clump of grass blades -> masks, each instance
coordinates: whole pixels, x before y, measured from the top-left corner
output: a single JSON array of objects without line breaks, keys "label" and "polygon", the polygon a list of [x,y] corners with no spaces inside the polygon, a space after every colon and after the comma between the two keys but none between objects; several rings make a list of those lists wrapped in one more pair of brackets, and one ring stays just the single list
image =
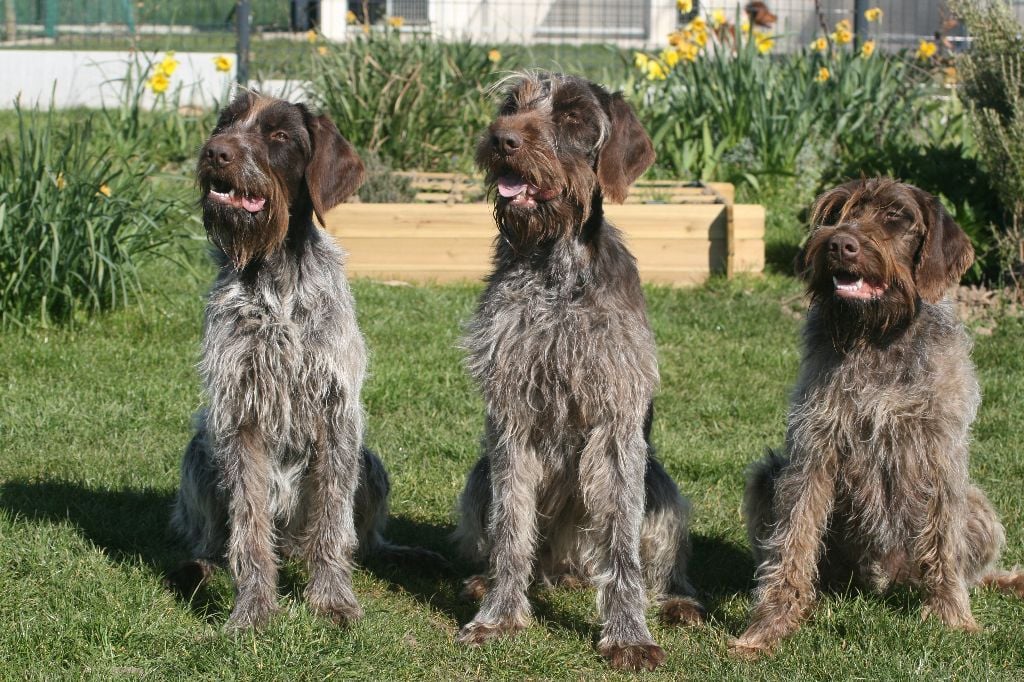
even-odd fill
[{"label": "clump of grass blades", "polygon": [[96,141],[91,118],[61,126],[53,111],[24,110],[16,108],[17,135],[0,140],[0,327],[21,326],[34,322],[45,324],[67,322],[82,314],[123,306],[139,290],[138,269],[140,262],[170,240],[165,229],[175,205],[159,197],[147,178],[153,168],[134,161],[119,161],[108,146]]}]

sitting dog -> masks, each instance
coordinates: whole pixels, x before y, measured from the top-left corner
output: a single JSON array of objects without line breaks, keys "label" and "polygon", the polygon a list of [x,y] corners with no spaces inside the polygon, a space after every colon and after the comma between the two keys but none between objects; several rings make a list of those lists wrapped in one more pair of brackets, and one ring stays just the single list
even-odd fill
[{"label": "sitting dog", "polygon": [[536,561],[543,581],[584,579],[596,583],[603,626],[598,650],[615,668],[654,669],[666,656],[653,640],[645,622],[646,586],[654,590],[666,620],[694,622],[704,615],[686,575],[689,506],[654,456],[650,441],[653,393],[659,380],[655,348],[637,268],[620,232],[604,219],[603,199],[624,202],[630,185],[655,159],[650,140],[625,99],[577,77],[534,72],[515,76],[499,114],[478,145],[477,161],[496,195],[495,212],[498,231],[493,271],[465,337],[469,370],[482,388],[487,410],[483,454],[469,476],[461,500],[457,540],[470,559],[489,559],[490,585],[481,577],[469,579],[467,589],[484,598],[478,613],[460,632],[459,641],[473,644],[526,627],[531,612],[526,593]]},{"label": "sitting dog", "polygon": [[883,178],[850,182],[822,194],[811,211],[812,232],[797,264],[812,299],[804,333],[804,354],[790,410],[784,456],[770,454],[750,469],[743,507],[750,541],[759,567],[753,622],[732,647],[739,655],[757,655],[796,630],[812,605],[818,586],[856,584],[879,590],[899,582],[919,586],[926,594],[924,615],[933,614],[948,627],[978,630],[970,609],[968,588],[981,582],[1024,595],[1024,574],[993,571],[1004,540],[1004,530],[984,493],[968,477],[969,430],[981,399],[970,355],[970,341],[944,293],[971,265],[974,253],[969,239],[934,197],[914,187]]},{"label": "sitting dog", "polygon": [[187,593],[197,588],[226,556],[237,596],[228,626],[235,629],[263,625],[277,608],[277,550],[305,557],[310,571],[305,596],[310,608],[342,625],[362,615],[351,585],[353,553],[402,552],[407,549],[389,543],[380,535],[387,518],[388,479],[380,460],[362,444],[364,418],[359,396],[366,369],[366,351],[356,320],[353,299],[344,274],[342,251],[312,221],[356,191],[363,178],[363,163],[327,116],[315,116],[304,106],[243,91],[221,114],[214,131],[201,150],[197,170],[205,226],[220,268],[207,302],[201,372],[210,405],[198,414],[196,432],[185,453],[171,524],[186,540],[194,558],[170,576],[171,583]]}]

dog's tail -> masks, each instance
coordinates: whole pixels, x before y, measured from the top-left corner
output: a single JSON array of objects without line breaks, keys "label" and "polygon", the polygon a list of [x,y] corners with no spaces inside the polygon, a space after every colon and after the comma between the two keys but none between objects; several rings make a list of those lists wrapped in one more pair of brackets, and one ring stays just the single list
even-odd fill
[{"label": "dog's tail", "polygon": [[448,571],[452,569],[452,565],[447,558],[435,551],[423,548],[395,543],[374,532],[369,539],[363,552],[365,558],[377,562],[390,563],[436,571]]},{"label": "dog's tail", "polygon": [[1024,570],[1019,567],[1015,567],[1010,570],[991,570],[983,575],[979,582],[983,586],[1024,599]]}]

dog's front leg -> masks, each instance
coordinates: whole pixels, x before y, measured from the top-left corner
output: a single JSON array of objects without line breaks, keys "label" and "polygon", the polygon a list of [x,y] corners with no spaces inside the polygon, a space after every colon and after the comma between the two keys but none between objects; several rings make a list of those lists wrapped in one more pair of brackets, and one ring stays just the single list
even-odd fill
[{"label": "dog's front leg", "polygon": [[647,448],[640,429],[628,434],[614,434],[604,426],[592,431],[580,459],[580,476],[584,503],[590,516],[592,543],[591,548],[597,560],[598,609],[603,625],[597,649],[613,668],[631,670],[654,669],[665,660],[665,653],[654,641],[647,626],[645,614],[647,598],[640,558],[640,537],[645,501],[644,482]]},{"label": "dog's front leg", "polygon": [[351,579],[354,553],[358,543],[354,521],[354,495],[358,483],[361,460],[362,420],[359,409],[337,415],[334,420],[327,418],[314,441],[309,483],[310,491],[305,546],[305,554],[310,576],[304,598],[311,609],[340,625],[345,625],[362,617],[362,612],[352,588]]},{"label": "dog's front leg", "polygon": [[511,443],[505,438],[489,437],[491,470],[492,501],[488,519],[490,585],[473,620],[462,628],[457,640],[465,644],[479,644],[491,638],[526,628],[530,619],[530,608],[526,592],[531,580],[536,538],[537,490],[543,468],[533,447],[525,443]]},{"label": "dog's front leg", "polygon": [[790,448],[793,457],[780,474],[773,504],[776,527],[766,544],[764,562],[758,567],[756,601],[750,626],[740,637],[730,643],[731,652],[741,656],[752,657],[769,650],[781,639],[794,632],[805,617],[815,599],[818,564],[825,528],[834,503],[836,467],[837,459],[833,453],[809,453],[793,446],[791,441]]},{"label": "dog's front leg", "polygon": [[275,548],[275,531],[270,505],[270,480],[268,444],[260,430],[250,424],[242,424],[234,435],[218,443],[225,481],[229,494],[229,515],[230,529],[227,557],[235,588],[235,604],[227,624],[228,628],[237,630],[264,625],[277,609],[277,581],[278,569]]},{"label": "dog's front leg", "polygon": [[[924,586],[927,591],[926,604],[922,614],[923,619],[932,614],[948,627],[973,632],[981,630],[971,612],[966,576],[967,546],[968,484],[966,471],[935,470],[932,474],[935,486],[927,501],[923,524],[916,534],[915,552],[920,563]],[[967,456],[965,452],[960,461],[967,462]]]}]

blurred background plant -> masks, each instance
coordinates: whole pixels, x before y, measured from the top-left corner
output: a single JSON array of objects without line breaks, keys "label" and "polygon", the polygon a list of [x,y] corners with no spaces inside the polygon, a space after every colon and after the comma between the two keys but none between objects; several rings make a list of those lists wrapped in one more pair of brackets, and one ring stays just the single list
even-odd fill
[{"label": "blurred background plant", "polygon": [[1001,214],[993,224],[1000,226],[993,229],[995,257],[1001,270],[1019,286],[1024,258],[1024,37],[1019,24],[1005,3],[989,0],[951,0],[950,6],[965,22],[973,38],[971,49],[958,58],[957,63],[974,143],[973,155],[979,167],[985,171]]}]

